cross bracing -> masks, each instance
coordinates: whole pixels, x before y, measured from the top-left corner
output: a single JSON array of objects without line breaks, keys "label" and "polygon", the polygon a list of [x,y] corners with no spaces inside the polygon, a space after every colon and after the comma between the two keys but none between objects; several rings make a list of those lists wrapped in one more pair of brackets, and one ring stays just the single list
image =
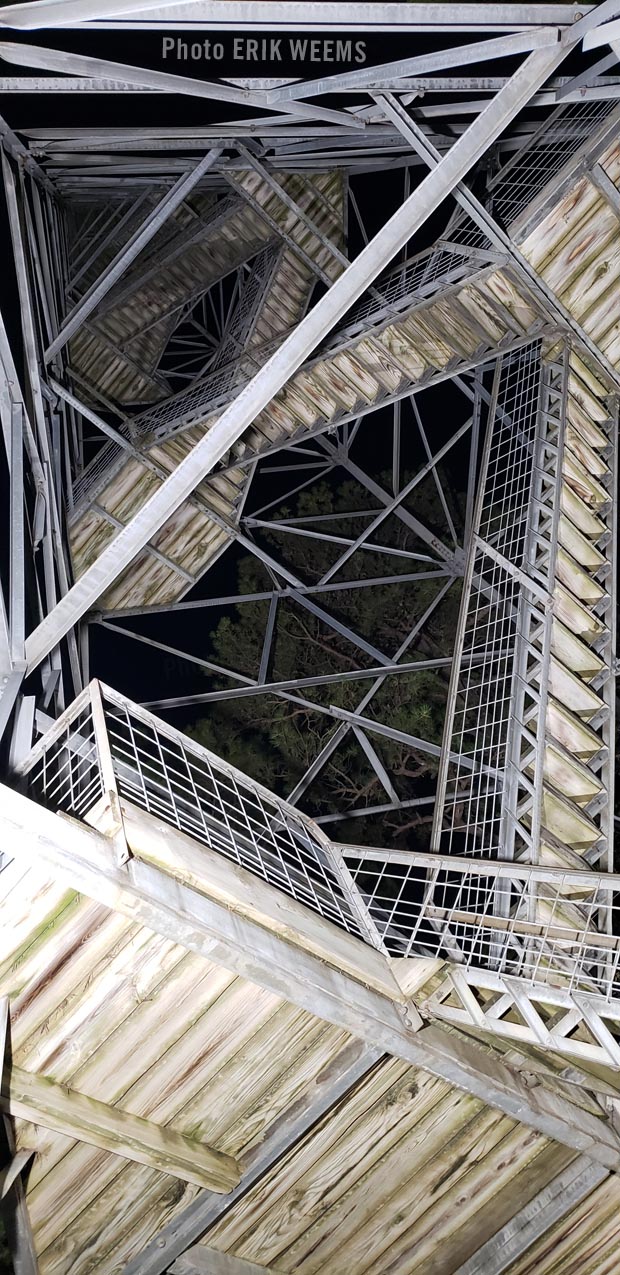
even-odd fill
[{"label": "cross bracing", "polygon": [[[378,1065],[374,1046],[433,1075],[599,1163],[584,1192],[618,1169],[611,1111],[620,1059],[617,925],[613,850],[618,232],[620,211],[613,3],[594,8],[494,6],[485,30],[472,6],[418,6],[415,31],[444,33],[441,43],[367,68],[296,76],[194,76],[190,64],[160,71],[64,49],[60,26],[39,46],[33,6],[5,6],[3,170],[15,286],[7,284],[0,397],[12,536],[0,617],[3,737],[6,747],[6,916],[20,893],[16,827],[36,872],[77,884],[87,913],[96,904],[206,958],[367,1043],[359,1065],[342,1064],[341,1093]],[[89,1084],[60,1070],[46,1096],[20,1054],[4,1118],[10,1137],[30,1122],[154,1173],[158,1164],[201,1191],[202,1206],[150,1246],[165,1214],[122,1252],[136,1275],[165,1270],[212,1227],[184,1270],[218,1269],[218,1210],[204,1198],[227,1181],[233,1212],[251,1182],[208,1136],[194,1177],[187,1178],[188,1145],[165,1134],[154,1113],[122,1130],[123,1100],[111,1094],[87,1111]],[[209,712],[239,702],[280,706],[307,726],[303,765],[279,776],[277,794],[153,713]],[[17,1142],[6,1180],[19,1223],[11,1243],[25,1269],[68,1269],[56,1221],[38,1213],[39,1158],[25,1195],[20,1178],[30,1160]],[[66,19],[94,35],[107,23],[191,22],[208,33],[216,9],[174,4],[165,14],[65,0],[44,6],[50,28]],[[265,619],[253,667],[208,648],[197,622],[260,604]],[[414,729],[406,698],[423,674],[437,676],[445,718],[443,743]],[[90,102],[93,124],[61,113],[22,129],[15,107],[29,85],[43,95]],[[585,1108],[528,1098],[514,1066],[580,1086]],[[170,663],[169,685],[150,687],[126,661],[122,693],[104,686],[118,651]],[[280,638],[295,628],[326,653],[322,668],[284,665]],[[401,601],[399,628],[367,625],[366,600],[390,591]],[[200,102],[204,123],[184,125],[165,113],[172,95]],[[110,126],[96,112],[114,93],[127,107],[127,123]],[[397,29],[396,6],[369,5],[364,21]],[[465,1031],[494,1051],[494,1073],[467,1050]],[[611,54],[583,60],[580,40],[604,41],[608,19]],[[22,1050],[19,994],[7,973],[12,1029]],[[360,783],[349,791],[342,763],[356,748]],[[140,98],[153,104],[152,122],[140,128],[130,113]],[[437,616],[454,625],[448,648],[437,644]],[[349,505],[319,502],[346,480]],[[524,1236],[537,1237],[523,1200]],[[257,1268],[249,1245],[237,1265]],[[290,5],[291,30],[305,16]]]}]

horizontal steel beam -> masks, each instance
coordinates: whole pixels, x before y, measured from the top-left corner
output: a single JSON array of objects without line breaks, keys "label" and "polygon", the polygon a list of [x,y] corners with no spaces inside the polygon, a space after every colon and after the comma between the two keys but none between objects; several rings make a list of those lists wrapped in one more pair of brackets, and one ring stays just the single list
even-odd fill
[{"label": "horizontal steel beam", "polygon": [[398,79],[418,74],[427,75],[435,71],[519,54],[553,45],[557,40],[557,33],[554,27],[542,28],[535,30],[488,39],[375,66],[343,72],[309,81],[304,80],[271,90],[266,97],[274,105],[328,93],[339,92],[345,87],[350,90],[368,90],[387,77]]},{"label": "horizontal steel beam", "polygon": [[519,30],[546,24],[569,28],[582,15],[594,14],[597,6],[562,3],[499,3],[494,0],[484,4],[433,1],[411,4],[380,0],[357,4],[347,0],[342,5],[332,0],[314,0],[310,9],[305,0],[262,0],[260,14],[240,0],[174,0],[176,22],[167,17],[162,21],[161,7],[138,0],[52,0],[43,7],[38,2],[6,6],[1,24],[21,29],[35,29],[42,27],[85,25],[89,29],[130,29],[143,27],[168,30],[182,22],[187,29],[268,31],[325,30],[364,32],[386,31],[415,33],[469,31],[478,32]]}]

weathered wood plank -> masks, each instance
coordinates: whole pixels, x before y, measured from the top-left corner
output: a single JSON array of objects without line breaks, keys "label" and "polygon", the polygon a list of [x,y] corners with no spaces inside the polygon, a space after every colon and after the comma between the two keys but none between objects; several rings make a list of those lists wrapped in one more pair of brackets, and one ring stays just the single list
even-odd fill
[{"label": "weathered wood plank", "polygon": [[12,1066],[5,1078],[7,1093],[0,1098],[0,1108],[14,1117],[20,1117],[125,1158],[151,1167],[212,1190],[226,1192],[232,1190],[240,1180],[239,1167],[234,1159],[202,1143],[120,1109],[59,1085],[46,1077],[33,1074]]},{"label": "weathered wood plank", "polygon": [[258,877],[180,831],[147,814],[123,799],[122,806],[125,831],[132,854],[144,862],[149,863],[204,894],[268,927],[291,942],[298,943],[324,960],[346,971],[366,984],[395,999],[399,999],[400,991],[385,959],[366,944],[336,927]]},{"label": "weathered wood plank", "polygon": [[245,1261],[213,1248],[202,1245],[198,1245],[191,1248],[170,1267],[171,1275],[277,1275],[274,1268]]},{"label": "weathered wood plank", "polygon": [[[214,1141],[210,1131],[211,1102],[208,1085],[221,1068],[225,1074],[228,1054],[236,1049],[249,1050],[255,1023],[271,1022],[276,1002],[270,994],[236,980],[228,988],[220,982],[221,994],[212,1004],[213,993],[218,985],[211,980],[202,988],[198,968],[196,977],[193,1014],[191,995],[183,997],[181,1014],[173,1019],[173,1027],[162,1023],[162,1037],[147,1026],[150,1016],[142,1015],[143,1033],[152,1039],[142,1050],[134,1035],[133,1056],[130,1045],[119,1052],[114,1039],[105,1043],[81,1077],[80,1086],[92,1093],[123,1094],[119,1102],[123,1109],[199,1139]],[[41,1174],[29,1199],[31,1214],[42,1244],[56,1246],[75,1223],[77,1209],[95,1209],[100,1195],[106,1194],[111,1214],[130,1204],[131,1187],[119,1161],[80,1141],[67,1150],[63,1139],[57,1137],[41,1163]],[[79,1204],[68,1194],[57,1200],[57,1182],[49,1167],[62,1161],[62,1171],[81,1183]],[[143,1197],[151,1177],[145,1170],[137,1193]],[[151,1006],[158,1024],[161,1020],[158,1008]],[[187,1108],[193,1099],[197,1106],[193,1112]],[[230,1094],[225,1106],[230,1112]]]},{"label": "weathered wood plank", "polygon": [[[488,1203],[489,1190],[500,1190],[521,1163],[527,1163],[539,1146],[541,1140],[523,1127],[486,1111],[452,1134],[447,1120],[445,1140],[439,1125],[437,1141],[422,1141],[409,1157],[407,1144],[403,1144],[401,1163],[393,1165],[388,1180],[391,1190],[385,1193],[383,1183],[379,1182],[380,1198],[377,1209],[373,1205],[373,1181],[367,1181],[352,1196],[350,1213],[343,1199],[334,1220],[334,1230],[326,1226],[323,1238],[315,1237],[315,1248],[308,1244],[307,1257],[299,1262],[300,1273],[307,1275],[327,1269],[339,1252],[348,1269],[362,1268],[370,1275],[401,1271],[423,1271],[429,1255],[447,1239],[452,1231],[465,1222],[472,1209]],[[450,1200],[458,1200],[458,1210],[449,1207]],[[340,1241],[340,1249],[333,1242],[337,1236]]]},{"label": "weathered wood plank", "polygon": [[377,1206],[390,1179],[388,1169],[403,1164],[403,1148],[410,1136],[419,1143],[429,1134],[470,1121],[480,1110],[480,1104],[462,1094],[454,1094],[447,1085],[413,1069],[392,1066],[384,1067],[354,1094],[338,1116],[333,1118],[301,1146],[296,1153],[278,1165],[247,1197],[243,1210],[233,1210],[212,1233],[218,1245],[252,1261],[260,1251],[266,1261],[274,1261],[316,1223],[336,1211],[339,1200],[346,1195],[347,1203],[359,1180],[373,1180]]},{"label": "weathered wood plank", "polygon": [[[127,1267],[125,1275],[159,1275],[169,1267],[170,1263],[204,1235],[211,1225],[256,1183],[346,1094],[357,1086],[358,1082],[373,1068],[380,1056],[379,1051],[366,1048],[356,1041],[351,1041],[316,1079],[314,1085],[275,1122],[262,1143],[252,1150],[246,1158],[246,1169],[239,1187],[228,1197],[201,1194],[178,1215],[142,1253],[136,1244],[134,1258]],[[387,1063],[388,1068],[398,1067],[396,1063]]]},{"label": "weathered wood plank", "polygon": [[[30,1199],[31,1214],[41,1243],[60,1254],[67,1251],[78,1242],[83,1225],[79,1215],[84,1208],[93,1216],[109,1216],[119,1219],[131,1208],[134,1201],[141,1201],[144,1210],[150,1208],[152,1218],[157,1216],[156,1199],[168,1198],[166,1179],[156,1179],[150,1170],[137,1166],[128,1166],[130,1172],[114,1173],[113,1158],[100,1153],[88,1155],[89,1148],[77,1144],[63,1162],[62,1171],[67,1171],[83,1185],[79,1202],[64,1199],[56,1204],[56,1210],[60,1215],[60,1226],[57,1218],[50,1218],[50,1209],[53,1205],[53,1179],[48,1186],[45,1179]],[[373,1076],[371,1092],[364,1095],[366,1106],[372,1107],[375,1093],[389,1091],[398,1077],[407,1070],[404,1064],[392,1063],[389,1075],[384,1078],[380,1069],[377,1077]],[[277,1130],[289,1110],[305,1105],[306,1092],[272,1119],[271,1129]],[[384,1122],[396,1120],[406,1109],[403,1101],[382,1116]],[[338,1075],[338,1069],[341,1050],[324,1070],[324,1076]],[[262,1149],[260,1144],[243,1158],[245,1164],[252,1163],[255,1154],[260,1156]],[[360,1140],[357,1155],[364,1155],[364,1147]],[[312,1093],[315,1086],[308,1085],[306,1091]],[[415,1104],[411,1098],[408,1104],[412,1110]],[[427,1084],[438,1084],[425,1077]],[[220,1198],[231,1200],[233,1195]],[[269,1128],[264,1136],[269,1137]]]},{"label": "weathered wood plank", "polygon": [[[349,1129],[332,1131],[332,1146],[327,1150],[311,1139],[301,1158],[307,1169],[299,1176],[298,1157],[276,1169],[262,1191],[260,1213],[251,1198],[246,1202],[246,1216],[230,1214],[228,1222],[216,1231],[217,1243],[233,1249],[237,1255],[253,1261],[260,1252],[266,1260],[298,1268],[307,1275],[332,1269],[340,1261],[350,1271],[370,1263],[384,1223],[395,1216],[406,1218],[400,1206],[391,1202],[405,1182],[416,1183],[433,1157],[431,1148],[443,1148],[468,1127],[467,1145],[472,1144],[472,1120],[479,1124],[481,1141],[490,1128],[509,1123],[462,1094],[457,1095],[437,1084],[430,1088],[411,1072],[406,1082],[415,1100],[383,1136],[356,1134],[360,1150],[351,1156]],[[370,1121],[388,1118],[380,1101],[370,1113]],[[420,1093],[415,1096],[415,1084],[420,1081]],[[428,1206],[428,1197],[423,1188],[422,1197]]]},{"label": "weathered wood plank", "polygon": [[[528,1203],[559,1173],[574,1159],[569,1150],[552,1143],[545,1143],[541,1141],[541,1148],[532,1160],[526,1159],[515,1173],[510,1174],[499,1182],[493,1196],[491,1209],[484,1204],[459,1221],[458,1227],[450,1236],[444,1236],[442,1243],[430,1256],[424,1264],[424,1275],[446,1275],[446,1271],[450,1271],[452,1275],[465,1258],[478,1250],[482,1244],[511,1219],[519,1209]],[[450,1207],[450,1198],[445,1203]]]}]

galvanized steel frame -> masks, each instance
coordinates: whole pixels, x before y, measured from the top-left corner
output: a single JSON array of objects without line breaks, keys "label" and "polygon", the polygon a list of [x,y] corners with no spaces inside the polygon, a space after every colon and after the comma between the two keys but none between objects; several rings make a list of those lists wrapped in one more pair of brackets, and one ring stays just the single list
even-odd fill
[{"label": "galvanized steel frame", "polygon": [[[37,315],[42,314],[41,334],[52,351],[59,348],[60,296],[69,274],[67,257],[62,228],[49,197],[55,186],[7,126],[2,125],[2,134],[7,154],[19,157],[24,166],[17,191],[11,195],[12,172],[7,177],[9,196],[13,201],[13,226],[20,286],[26,314],[31,390],[36,409],[33,430],[10,357],[3,359],[3,377],[0,391],[5,441],[10,452],[15,482],[12,507],[14,529],[9,605],[0,607],[1,672],[7,679],[0,703],[0,720],[4,726],[10,723],[11,711],[23,678],[25,661],[23,651],[23,586],[24,564],[33,549],[25,544],[24,536],[28,528],[23,512],[20,471],[23,454],[22,435],[34,482],[40,498],[35,519],[35,534],[44,526],[42,542],[45,556],[44,597],[39,586],[35,586],[35,610],[45,628],[58,594],[66,591],[68,582],[64,574],[65,530],[63,509],[71,509],[72,496],[67,478],[72,464],[83,452],[81,425],[74,403],[53,401],[53,388],[41,378],[37,363],[37,353],[32,340],[34,328],[28,316],[34,295],[38,295]],[[504,55],[511,48],[530,48],[537,38],[553,47],[551,32],[539,37],[527,30],[535,24],[550,24],[559,29],[565,48],[577,39],[577,27],[571,28],[576,16],[587,13],[583,26],[587,31],[598,18],[591,10],[581,8],[577,14],[576,6],[529,6],[503,5],[486,18],[486,30],[514,31],[516,37],[500,35],[499,46]],[[406,30],[479,31],[480,15],[475,6],[417,6],[415,25],[411,23],[411,9],[396,15],[396,6],[374,5],[341,8],[339,16],[342,24],[359,30],[366,20],[375,29],[398,29],[401,23]],[[62,629],[69,636],[72,689],[76,692],[88,677],[86,627],[79,606],[69,625],[57,627],[52,638],[41,646],[31,665],[44,651],[41,682],[44,709],[53,698],[55,712],[61,711],[68,693],[66,664],[61,657]],[[400,665],[399,660],[428,616],[428,611],[403,644],[391,664],[388,658],[380,669],[365,670],[363,676],[376,676],[373,686],[358,707],[358,714],[343,714],[330,744],[292,795],[292,802],[299,800],[313,775],[348,731],[353,729],[380,777],[390,801],[378,810],[394,809],[413,803],[396,801],[388,772],[381,774],[381,762],[368,740],[365,731],[381,725],[363,718],[363,710],[385,676],[414,667],[415,661]],[[507,84],[474,77],[444,75],[441,88],[437,80],[424,79],[424,73],[462,63],[450,61],[450,51],[433,62],[426,59],[426,65],[394,64],[372,78],[366,78],[362,88],[384,92],[411,93],[432,85],[452,96],[479,85],[482,93],[502,92]],[[617,96],[617,85],[603,81],[598,70],[598,80],[592,85],[589,81],[584,91],[582,84],[559,77],[542,92],[534,82],[527,88],[531,101],[544,109],[554,99],[585,100]],[[307,598],[308,594],[326,588],[327,580],[306,589],[296,583],[288,584],[282,591],[275,589],[269,594],[271,602],[264,649],[256,687],[241,688],[238,693],[263,693],[270,690],[284,692],[285,686],[271,687],[267,681],[269,648],[277,618],[277,599],[288,592]],[[77,23],[85,21],[96,30],[101,25],[115,25],[102,15],[102,5],[93,0],[60,0],[59,4],[47,6],[46,20],[51,24],[65,20],[69,12]],[[295,98],[310,98],[321,90],[319,85],[303,84],[292,88],[265,83],[255,94],[255,104],[286,112]],[[110,169],[110,175],[130,202],[120,220],[138,211],[148,185],[153,180],[147,171],[145,180],[137,165],[132,178],[129,168],[119,165],[118,170]],[[460,988],[462,1017],[450,1021],[472,1022],[486,1030],[504,1031],[501,1015],[486,1017],[484,997],[478,996],[475,1009],[463,983],[454,982],[453,988],[458,997]],[[418,117],[436,152],[445,158],[438,165],[439,174],[445,168],[446,178],[443,188],[446,193],[456,190],[449,139],[433,134],[427,120],[432,120],[434,108],[422,106]],[[328,128],[333,134],[346,127],[349,150],[347,162],[352,171],[363,172],[370,161],[360,147],[359,162],[355,158],[356,143],[351,142],[357,120],[322,111],[320,107],[313,114],[330,120]],[[246,15],[228,0],[225,6],[211,5],[208,14],[201,14],[199,21],[203,30],[221,27],[224,20],[241,29]],[[607,752],[603,767],[606,790],[611,794],[613,787],[613,751],[614,711],[611,679],[605,692],[608,701]],[[303,134],[315,149],[320,134],[329,131],[311,119],[313,111],[307,108],[301,113],[307,117],[287,131],[289,138],[302,142]],[[407,392],[383,399],[394,404],[394,448],[393,452],[394,484],[393,507],[397,508],[404,495],[398,488],[398,442],[399,436],[398,405]],[[291,27],[324,22],[330,5],[315,5],[313,17],[309,20],[306,7],[287,6],[287,17]],[[82,252],[87,254],[80,264],[82,271],[101,248],[111,231],[108,223],[102,228],[93,227]],[[602,1056],[618,1065],[617,1046],[605,1036],[605,1024],[601,1025],[600,1006],[591,1005],[588,1014],[600,1015],[595,1027]],[[67,92],[108,92],[118,90],[104,79],[64,80]],[[23,22],[26,26],[38,20],[31,5],[3,9],[2,25]],[[393,163],[402,163],[403,147],[396,128],[384,129],[385,140],[394,157]],[[556,1039],[544,1039],[545,1027],[536,1029],[536,1008],[530,1003],[530,1036],[521,1039],[537,1040],[546,1046],[557,1044]],[[506,1005],[518,1006],[518,997],[525,995],[523,987],[512,987],[507,979],[500,990]],[[450,572],[458,569],[458,552],[445,557],[448,577],[433,606],[438,604],[454,577]],[[83,189],[86,195],[105,188],[105,181],[97,176],[93,179],[85,167]],[[345,95],[359,88],[354,79],[344,74],[333,87]],[[0,88],[7,92],[24,91],[24,80],[17,76],[0,81]],[[267,2],[264,8],[265,30],[281,13],[281,6]],[[169,161],[163,184],[164,190],[182,175],[174,161]],[[550,321],[566,332],[566,315],[553,306],[547,311]],[[453,1004],[447,1008],[440,998],[427,1010],[441,1017],[456,1012]],[[321,330],[327,332],[335,320],[330,307],[325,307],[325,329],[320,329],[314,320],[308,328],[316,327],[313,342]],[[168,1258],[165,1252],[145,1267],[153,1274],[163,1270]],[[520,148],[525,135],[500,139],[499,146]],[[255,131],[252,120],[238,125],[236,135],[242,139]],[[372,107],[368,112],[368,128],[376,127],[382,111]],[[128,80],[121,87],[127,93],[152,91]],[[614,499],[609,555],[611,559],[615,545],[616,519]],[[277,117],[265,125],[265,136],[274,136],[280,125]],[[291,162],[298,163],[299,171],[305,171],[306,161],[299,146]],[[472,463],[470,473],[468,507],[471,513],[475,469]],[[544,80],[555,61],[550,54],[538,80]],[[318,156],[319,162],[330,161],[331,149],[327,144]],[[505,237],[496,233],[494,247],[506,252]],[[374,922],[369,925],[366,936],[369,941],[378,941]],[[228,125],[221,128],[219,137],[229,141],[233,130]],[[406,171],[413,170],[416,159],[405,152]],[[47,77],[40,82],[41,89],[51,89],[57,82]],[[59,408],[67,428],[64,444],[59,424]],[[359,411],[338,421],[345,427],[349,421],[359,420]],[[477,392],[474,420],[477,429],[481,398]],[[586,1018],[586,1011],[575,1002],[572,1007],[574,1025],[578,1020],[574,1012],[578,1007]],[[610,586],[609,606],[614,617],[615,598]],[[249,166],[258,163],[249,152],[244,156]],[[457,130],[459,113],[458,103],[453,101]],[[342,873],[341,850],[337,851],[338,871]],[[148,15],[141,15],[139,24],[149,25]],[[220,175],[215,172],[208,182],[219,183]],[[354,465],[345,446],[344,454],[350,466]],[[518,270],[522,263],[516,254],[512,254]],[[327,462],[332,448],[328,438],[326,450]],[[73,193],[78,194],[80,182],[73,182]],[[303,681],[287,687],[292,690],[303,686]],[[492,56],[491,42],[487,41],[487,55]],[[376,245],[371,245],[376,261],[385,259],[376,256]],[[547,388],[550,399],[555,391],[550,384]],[[218,136],[211,136],[211,145],[217,145]],[[542,289],[542,295],[549,306],[550,298]],[[119,12],[119,0],[115,0],[114,13]],[[484,991],[484,981],[473,990]],[[37,341],[41,349],[47,344],[44,339]],[[538,707],[539,716],[543,711],[542,697]],[[491,350],[478,363],[488,361]],[[543,658],[548,660],[548,640]],[[46,161],[44,146],[39,157]],[[557,65],[563,54],[557,49]],[[604,16],[605,6],[601,6],[600,21]],[[269,388],[270,394],[277,381],[273,380]],[[204,129],[199,145],[204,147]],[[488,220],[485,229],[495,229]],[[327,431],[329,425],[323,424],[320,431]],[[529,275],[528,284],[537,286]],[[365,537],[360,537],[359,545],[365,544]],[[356,582],[368,586],[370,581]],[[332,585],[336,590],[344,585]],[[112,137],[107,144],[114,146]]]}]

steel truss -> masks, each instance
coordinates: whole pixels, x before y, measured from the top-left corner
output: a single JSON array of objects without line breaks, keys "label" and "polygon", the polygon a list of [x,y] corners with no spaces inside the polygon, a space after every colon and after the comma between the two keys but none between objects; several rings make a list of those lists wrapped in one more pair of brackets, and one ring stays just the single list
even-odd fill
[{"label": "steel truss", "polygon": [[[120,764],[105,739],[113,702],[127,737],[146,712],[109,690],[95,710],[89,632],[94,625],[228,679],[226,687],[159,697],[150,704],[164,710],[246,696],[273,695],[324,719],[330,729],[304,775],[291,784],[288,803],[263,792],[263,837],[290,838],[276,885],[388,955],[437,954],[448,972],[423,1012],[618,1066],[614,908],[602,874],[613,870],[616,398],[620,350],[531,245],[543,218],[585,181],[618,223],[617,80],[604,76],[611,59],[578,75],[561,75],[563,59],[597,23],[565,6],[502,9],[483,37],[472,6],[444,10],[455,47],[315,80],[209,83],[5,40],[0,49],[5,63],[62,74],[67,93],[181,93],[246,107],[248,117],[191,128],[36,128],[16,132],[2,122],[3,173],[22,325],[21,351],[0,331],[0,404],[13,529],[6,593],[0,597],[0,716],[10,771],[36,778],[41,797],[83,817],[107,792],[150,800],[153,760],[169,727],[152,725],[143,758]],[[399,862],[391,884],[373,852],[348,853],[298,810],[345,739],[355,738],[383,799],[322,814],[322,823],[431,805],[432,796],[403,794],[380,753],[383,739],[440,759],[432,860]],[[372,701],[387,680],[446,663],[416,649],[445,598],[464,582],[443,748],[373,715]],[[164,610],[181,620],[189,609],[268,600],[264,639],[254,676],[240,675],[163,638],[156,619]],[[350,653],[344,679],[360,680],[360,699],[352,712],[312,698],[311,685],[329,686],[336,674],[286,678],[269,675],[282,609],[293,602]],[[391,650],[338,611],[340,594],[357,590],[361,616],[366,588],[411,585],[436,581],[435,595]],[[282,515],[282,505],[340,469],[369,493],[356,533],[344,534],[339,521]],[[187,599],[232,545],[254,555],[272,585],[256,594]],[[301,579],[263,537],[275,533],[333,546],[335,562],[317,579]],[[368,232],[362,177],[402,169],[402,198],[375,236]],[[470,413],[436,446],[432,421],[432,387],[453,381]],[[392,490],[363,464],[358,442],[389,414]],[[462,530],[458,525],[442,465],[468,439],[468,486]],[[254,828],[246,842],[227,814],[228,850],[264,876],[276,868]],[[444,525],[429,527],[408,500],[422,483],[434,484]],[[210,773],[226,773],[243,820],[259,788],[210,756]],[[174,819],[199,839],[212,815],[192,821],[193,791],[174,801]],[[422,240],[427,219],[450,198],[455,207],[440,239],[429,248]],[[412,422],[425,455],[415,473],[404,475],[403,442]],[[512,76],[485,76],[488,59],[523,58]],[[71,0],[74,21],[108,20],[100,6]],[[31,6],[4,8],[3,26],[34,23]],[[188,743],[172,732],[189,784],[196,785]],[[282,492],[260,505],[260,481],[279,473]],[[404,548],[382,534],[391,520],[404,530]],[[515,865],[510,882],[487,867],[498,859]],[[24,92],[23,76],[5,76],[5,94]],[[173,765],[165,762],[154,787],[169,790]],[[129,624],[131,618],[153,620],[152,637]],[[377,560],[377,576],[356,570],[362,558]],[[480,40],[460,44],[456,32],[478,30]],[[478,442],[488,424],[480,469]],[[174,376],[189,382],[172,394]]]}]

